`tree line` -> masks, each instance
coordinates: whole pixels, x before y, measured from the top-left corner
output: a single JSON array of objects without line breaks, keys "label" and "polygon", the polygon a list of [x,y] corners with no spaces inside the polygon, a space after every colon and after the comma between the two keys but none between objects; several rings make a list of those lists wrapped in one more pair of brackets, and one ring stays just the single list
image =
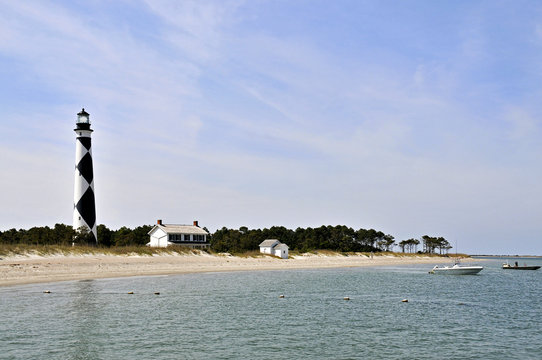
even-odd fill
[{"label": "tree line", "polygon": [[442,237],[433,237],[426,235],[421,237],[421,241],[413,238],[401,241],[397,244],[401,248],[402,252],[414,253],[418,252],[418,245],[422,244],[422,251],[420,252],[434,254],[438,248],[439,254],[448,254],[448,252],[452,247],[446,239]]},{"label": "tree line", "polygon": [[[335,226],[322,226],[314,228],[299,228],[292,230],[282,226],[260,229],[250,229],[243,227],[236,229],[229,229],[224,227],[209,235],[209,239],[212,250],[218,252],[227,252],[236,253],[257,250],[260,243],[267,239],[277,239],[288,245],[290,249],[304,252],[321,249],[342,252],[367,252],[392,251],[397,244],[403,252],[418,253],[418,245],[422,244],[422,253],[446,253],[452,248],[447,240],[441,237],[422,236],[421,241],[417,239],[407,239],[396,243],[393,236],[374,229],[355,229],[342,225]],[[33,227],[27,230],[23,229],[12,229],[0,232],[0,244],[55,245],[62,245],[69,246],[74,243],[81,244],[87,243],[89,238],[89,230],[75,231],[70,225],[56,224],[54,227]],[[149,241],[148,232],[154,227],[150,225],[139,226],[133,229],[122,227],[117,230],[112,230],[101,224],[96,227],[100,246],[106,247],[119,246],[145,246]]]},{"label": "tree line", "polygon": [[[56,224],[52,228],[47,226],[41,227],[33,227],[29,229],[11,229],[4,231],[0,231],[0,244],[9,244],[16,245],[20,244],[31,245],[59,245],[70,246],[74,243],[81,244],[89,243],[89,229],[82,229],[77,233],[70,225]],[[100,246],[108,247],[115,246],[141,246],[149,243],[149,237],[148,233],[153,227],[149,225],[144,225],[131,229],[126,227],[122,227],[117,230],[112,230],[101,224],[97,226],[97,234]]]},{"label": "tree line", "polygon": [[249,230],[246,226],[238,229],[229,229],[224,227],[211,235],[211,249],[220,252],[241,252],[249,250],[256,250],[261,242],[267,239],[277,239],[286,244],[292,250],[303,252],[319,249],[323,249],[344,252],[383,251],[389,251],[394,243],[394,237],[373,229],[363,229],[355,230],[343,225],[323,226],[315,228],[298,228],[294,230],[288,229],[282,226],[276,226],[269,228]]}]

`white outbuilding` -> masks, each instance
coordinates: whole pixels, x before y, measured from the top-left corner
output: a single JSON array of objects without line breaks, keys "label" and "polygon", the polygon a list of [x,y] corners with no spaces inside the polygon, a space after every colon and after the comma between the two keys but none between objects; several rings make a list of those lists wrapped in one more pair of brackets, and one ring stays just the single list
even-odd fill
[{"label": "white outbuilding", "polygon": [[283,243],[280,243],[273,248],[275,257],[276,256],[284,259],[288,259],[288,249],[289,249],[287,245]]},{"label": "white outbuilding", "polygon": [[149,231],[150,241],[146,245],[153,247],[166,247],[170,245],[178,245],[200,249],[205,249],[210,247],[208,240],[209,233],[205,230],[199,227],[198,222],[194,220],[193,225],[162,224],[162,220],[157,220],[157,224]]},{"label": "white outbuilding", "polygon": [[259,245],[260,249],[260,253],[272,255],[279,257],[283,259],[288,259],[288,246],[275,239],[266,239]]},{"label": "white outbuilding", "polygon": [[260,249],[260,253],[274,255],[273,249],[276,245],[280,244],[280,241],[275,239],[266,239],[268,240],[265,240],[259,245]]}]

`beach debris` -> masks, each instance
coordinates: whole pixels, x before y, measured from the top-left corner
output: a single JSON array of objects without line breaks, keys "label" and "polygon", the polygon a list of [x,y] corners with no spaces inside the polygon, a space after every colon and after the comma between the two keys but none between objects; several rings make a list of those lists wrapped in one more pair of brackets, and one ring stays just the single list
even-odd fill
[{"label": "beach debris", "polygon": [[400,301],[406,303],[410,301],[408,299],[404,299]]},{"label": "beach debris", "polygon": [[154,295],[160,295],[160,292],[154,292]]},{"label": "beach debris", "polygon": [[282,298],[286,297],[282,294],[278,296],[280,297],[278,298]]},{"label": "beach debris", "polygon": [[135,292],[131,291],[126,294],[135,294],[133,293]]},{"label": "beach debris", "polygon": [[43,293],[44,293],[48,294],[52,292],[49,290],[44,290]]},{"label": "beach debris", "polygon": [[347,297],[347,296],[342,299],[344,300],[350,300],[350,297]]}]

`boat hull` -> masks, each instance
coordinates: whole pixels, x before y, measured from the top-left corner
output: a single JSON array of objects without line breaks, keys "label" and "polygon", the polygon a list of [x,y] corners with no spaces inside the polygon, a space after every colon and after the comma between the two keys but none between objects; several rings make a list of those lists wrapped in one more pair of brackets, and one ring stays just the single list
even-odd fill
[{"label": "boat hull", "polygon": [[541,266],[507,266],[503,265],[502,269],[513,270],[536,270],[540,269]]},{"label": "boat hull", "polygon": [[432,274],[447,275],[474,275],[478,273],[483,270],[483,266],[455,266],[451,267],[437,267],[433,268],[431,272]]}]

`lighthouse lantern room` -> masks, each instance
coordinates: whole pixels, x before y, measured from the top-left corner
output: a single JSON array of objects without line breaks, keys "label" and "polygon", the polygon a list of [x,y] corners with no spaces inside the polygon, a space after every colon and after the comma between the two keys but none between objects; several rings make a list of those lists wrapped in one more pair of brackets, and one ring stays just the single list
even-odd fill
[{"label": "lighthouse lantern room", "polygon": [[77,114],[78,115],[78,119],[77,123],[80,124],[85,124],[83,123],[90,124],[89,115],[83,108],[82,111]]}]

